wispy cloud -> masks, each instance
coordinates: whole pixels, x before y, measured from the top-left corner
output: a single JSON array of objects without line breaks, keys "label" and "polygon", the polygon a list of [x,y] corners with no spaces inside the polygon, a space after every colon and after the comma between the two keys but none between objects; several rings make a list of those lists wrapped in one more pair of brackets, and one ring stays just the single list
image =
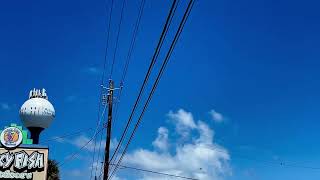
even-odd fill
[{"label": "wispy cloud", "polygon": [[[70,144],[78,148],[86,147],[84,149],[88,151],[89,152],[93,152],[95,148],[96,148],[96,151],[99,147],[102,149],[104,148],[106,143],[104,142],[107,140],[103,139],[101,140],[96,142],[96,147],[95,147],[94,143],[95,142],[90,139],[92,138],[86,135],[81,135],[71,139],[67,139],[56,137],[53,138],[56,142],[61,143],[65,143]],[[117,139],[112,139],[110,144],[110,148],[112,151],[116,147],[118,143]]]},{"label": "wispy cloud", "polygon": [[77,169],[74,169],[69,171],[69,175],[75,177],[82,177],[83,176],[83,172],[81,170]]},{"label": "wispy cloud", "polygon": [[88,74],[96,75],[100,75],[101,73],[101,69],[98,68],[93,66],[89,66],[91,67],[87,67],[83,69],[83,73],[84,72]]},{"label": "wispy cloud", "polygon": [[55,136],[51,138],[53,139],[53,140],[59,143],[65,143],[66,141],[67,140],[61,137]]},{"label": "wispy cloud", "polygon": [[211,116],[212,120],[218,123],[223,122],[225,120],[224,116],[220,113],[213,109],[209,111],[209,113]]},{"label": "wispy cloud", "polygon": [[[79,136],[76,138],[70,141],[70,143],[74,145],[79,148],[80,148],[86,145],[90,140],[90,138],[89,137],[85,135],[80,135],[82,136]],[[84,148],[87,150],[93,152],[94,150],[94,142],[92,141]],[[104,147],[105,143],[104,140],[103,142],[101,142]],[[100,143],[99,141],[98,143]]]}]

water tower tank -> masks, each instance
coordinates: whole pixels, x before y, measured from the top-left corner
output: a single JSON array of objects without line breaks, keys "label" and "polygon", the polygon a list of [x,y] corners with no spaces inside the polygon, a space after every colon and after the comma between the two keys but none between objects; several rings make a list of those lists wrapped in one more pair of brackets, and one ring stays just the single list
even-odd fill
[{"label": "water tower tank", "polygon": [[22,106],[20,110],[20,117],[25,127],[27,127],[31,133],[31,139],[33,139],[34,144],[38,144],[39,142],[39,136],[41,132],[45,129],[49,127],[55,116],[55,111],[53,105],[48,101],[48,97],[46,93],[45,89],[39,90],[34,89],[30,91],[29,98]]}]

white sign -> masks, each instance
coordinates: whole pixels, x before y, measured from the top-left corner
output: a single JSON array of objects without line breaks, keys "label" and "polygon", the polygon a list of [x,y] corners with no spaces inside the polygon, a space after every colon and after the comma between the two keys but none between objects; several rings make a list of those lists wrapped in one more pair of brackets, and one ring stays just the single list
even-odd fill
[{"label": "white sign", "polygon": [[17,147],[13,149],[0,148],[0,180],[7,179],[11,179],[40,180],[47,180],[48,160],[48,148],[44,147],[30,145],[30,146]]},{"label": "white sign", "polygon": [[1,132],[0,139],[2,145],[8,148],[14,148],[18,146],[22,143],[23,137],[22,131],[19,129],[15,127],[8,127]]},{"label": "white sign", "polygon": [[[0,178],[6,178],[27,179],[32,179],[32,176],[33,177],[31,172],[38,171],[43,171],[44,167],[44,154],[37,151],[35,151],[30,155],[29,155],[24,151],[23,150],[18,152],[12,153],[8,152],[0,154],[0,169],[9,169],[13,166],[18,172],[11,172],[13,171],[7,170],[4,172],[0,172]],[[25,171],[23,170],[27,170],[27,172],[19,172],[20,171]]]}]

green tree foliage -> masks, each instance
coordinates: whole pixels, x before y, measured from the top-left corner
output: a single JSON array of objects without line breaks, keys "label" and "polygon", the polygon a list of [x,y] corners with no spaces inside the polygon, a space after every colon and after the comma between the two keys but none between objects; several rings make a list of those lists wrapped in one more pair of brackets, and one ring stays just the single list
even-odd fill
[{"label": "green tree foliage", "polygon": [[48,163],[48,167],[47,180],[60,180],[60,176],[59,173],[60,175],[58,164],[55,160],[50,160],[49,158]]}]

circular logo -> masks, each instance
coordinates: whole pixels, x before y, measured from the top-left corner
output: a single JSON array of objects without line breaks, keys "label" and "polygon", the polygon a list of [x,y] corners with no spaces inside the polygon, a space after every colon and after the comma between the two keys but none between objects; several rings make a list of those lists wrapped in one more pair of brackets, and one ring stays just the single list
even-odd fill
[{"label": "circular logo", "polygon": [[23,138],[21,130],[15,127],[10,127],[5,129],[1,132],[0,139],[2,145],[8,148],[13,148],[19,146],[21,143]]}]

